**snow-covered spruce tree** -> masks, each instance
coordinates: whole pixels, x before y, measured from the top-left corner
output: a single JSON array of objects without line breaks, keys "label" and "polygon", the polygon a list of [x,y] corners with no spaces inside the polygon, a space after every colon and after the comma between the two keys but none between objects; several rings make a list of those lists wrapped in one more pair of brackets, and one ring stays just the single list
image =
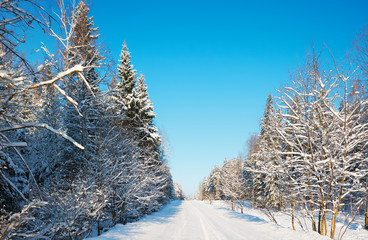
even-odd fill
[{"label": "snow-covered spruce tree", "polygon": [[112,82],[110,91],[109,96],[109,109],[112,114],[113,121],[119,126],[127,132],[131,132],[133,129],[133,122],[132,118],[135,115],[128,111],[130,104],[133,100],[133,90],[136,84],[136,70],[134,70],[130,60],[131,59],[130,52],[129,53],[125,40],[123,46],[120,56],[118,68],[117,78],[118,80]]},{"label": "snow-covered spruce tree", "polygon": [[131,116],[133,121],[132,124],[133,127],[132,132],[137,140],[138,146],[141,152],[141,156],[140,161],[143,161],[144,168],[146,173],[147,179],[151,182],[145,192],[147,193],[146,199],[149,199],[143,212],[143,214],[158,210],[162,204],[166,203],[172,195],[173,185],[171,174],[166,164],[162,158],[161,138],[155,125],[154,124],[155,113],[153,111],[153,105],[149,98],[144,76],[141,74],[138,78],[135,86],[133,90],[133,97],[127,112]]},{"label": "snow-covered spruce tree", "polygon": [[217,166],[216,166],[212,168],[210,174],[206,183],[207,183],[206,190],[208,193],[209,200],[212,202],[212,200],[218,200],[223,199],[224,196],[222,192],[221,183],[221,168]]},{"label": "snow-covered spruce tree", "polygon": [[278,139],[276,129],[276,125],[279,124],[275,115],[275,111],[273,107],[273,99],[271,95],[269,95],[266,102],[266,107],[263,118],[261,122],[261,131],[258,140],[258,150],[252,157],[254,160],[253,179],[254,193],[256,201],[261,206],[265,206],[273,208],[276,207],[280,208],[281,206],[280,196],[278,184],[278,174],[275,168],[277,165],[277,151],[280,147],[280,142]]},{"label": "snow-covered spruce tree", "polygon": [[124,41],[119,61],[117,77],[118,81],[114,81],[109,91],[108,110],[110,114],[112,123],[121,133],[130,144],[130,148],[124,148],[120,158],[117,158],[127,171],[128,177],[121,178],[121,182],[113,186],[113,193],[111,211],[113,218],[123,223],[138,218],[142,215],[158,210],[172,195],[173,191],[173,185],[170,172],[164,160],[162,152],[160,137],[153,122],[155,116],[152,104],[148,96],[145,80],[143,75],[137,78],[136,72],[133,67],[130,61],[130,53]]},{"label": "snow-covered spruce tree", "polygon": [[[112,88],[110,96],[110,102],[112,103],[110,109],[114,115],[115,121],[127,132],[135,139],[138,140],[139,147],[141,147],[150,154],[159,154],[158,149],[160,145],[160,137],[156,128],[153,123],[155,116],[153,109],[152,103],[149,98],[147,91],[147,87],[145,84],[145,79],[143,75],[140,75],[137,79],[136,71],[134,70],[130,60],[131,57],[127,47],[126,42],[124,42],[120,57],[118,69],[118,78],[120,81]],[[159,159],[157,155],[155,159]]]},{"label": "snow-covered spruce tree", "polygon": [[[153,111],[153,107],[152,103],[149,98],[146,85],[144,76],[141,74],[137,80],[136,86],[133,90],[133,99],[135,99],[131,102],[132,118],[136,125],[134,131],[139,139],[139,144],[144,150],[148,152],[154,161],[157,161],[157,164],[160,164],[160,154],[161,138],[155,125],[154,124],[155,113]],[[134,117],[133,112],[135,112]]]},{"label": "snow-covered spruce tree", "polygon": [[[89,9],[84,1],[80,1],[72,11],[70,19],[63,5],[60,6],[61,13],[58,17],[64,28],[62,33],[66,36],[61,38],[53,31],[52,35],[60,42],[60,61],[54,61],[54,67],[63,69],[74,64],[79,64],[86,67],[82,75],[70,77],[65,85],[66,91],[75,101],[62,102],[62,126],[68,134],[82,143],[85,149],[80,151],[66,141],[62,143],[60,158],[54,166],[54,170],[50,178],[54,183],[55,188],[49,192],[50,201],[54,203],[61,201],[65,202],[64,207],[52,206],[51,211],[58,213],[57,220],[53,225],[58,226],[59,232],[50,232],[46,234],[61,238],[72,232],[74,236],[85,237],[93,227],[97,227],[97,233],[101,232],[100,221],[106,217],[104,211],[110,191],[109,186],[104,184],[113,176],[110,163],[106,162],[110,159],[106,152],[107,144],[111,144],[109,133],[111,129],[105,114],[106,103],[99,86],[102,79],[99,74],[103,74],[104,68],[98,71],[97,67],[102,66],[103,60],[97,41],[97,28],[94,28],[92,17],[88,17]],[[78,195],[77,201],[90,203],[80,205],[80,211],[75,211],[73,204],[79,205],[73,201],[73,193]],[[77,217],[72,227],[63,224],[68,221],[68,215]],[[95,199],[92,204],[89,199]]]},{"label": "snow-covered spruce tree", "polygon": [[118,168],[123,174],[113,182],[111,182],[111,187],[112,191],[110,199],[110,209],[113,226],[118,222],[125,223],[128,221],[129,210],[133,208],[129,205],[133,200],[132,196],[136,196],[137,191],[141,188],[139,183],[140,179],[139,175],[141,174],[136,167],[139,165],[138,158],[140,154],[138,148],[137,138],[134,138],[132,123],[127,110],[130,102],[133,97],[133,89],[136,83],[136,73],[130,61],[130,52],[129,52],[125,42],[124,42],[119,61],[117,76],[110,84],[110,88],[108,94],[108,102],[107,107],[111,122],[115,128],[113,132],[117,137],[117,141],[120,142],[120,147],[111,152],[115,160],[117,166],[123,166],[122,168]]},{"label": "snow-covered spruce tree", "polygon": [[80,143],[85,147],[85,151],[80,151],[68,142],[65,142],[61,159],[62,165],[60,169],[65,180],[72,181],[77,175],[93,166],[93,162],[97,154],[96,149],[96,143],[98,135],[98,122],[101,116],[101,112],[98,101],[101,92],[98,85],[100,80],[96,68],[102,59],[99,52],[96,42],[98,36],[97,31],[98,29],[94,27],[93,18],[88,16],[89,9],[85,2],[81,0],[72,12],[72,15],[67,24],[71,27],[69,31],[71,33],[68,45],[64,45],[66,49],[62,49],[63,53],[63,67],[68,68],[76,64],[90,67],[83,72],[85,80],[91,88],[88,88],[81,82],[80,76],[69,79],[66,85],[66,92],[71,96],[79,103],[77,108],[72,103],[68,102],[63,109],[63,125],[67,134]]}]

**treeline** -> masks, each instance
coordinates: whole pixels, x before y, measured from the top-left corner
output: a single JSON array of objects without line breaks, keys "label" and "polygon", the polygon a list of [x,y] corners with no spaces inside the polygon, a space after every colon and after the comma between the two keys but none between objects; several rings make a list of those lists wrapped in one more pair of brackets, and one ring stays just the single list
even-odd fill
[{"label": "treeline", "polygon": [[[326,47],[320,51],[312,50],[303,66],[291,76],[290,82],[273,97],[269,95],[260,128],[260,133],[252,136],[248,141],[248,153],[244,160],[236,159],[225,162],[223,168],[215,167],[208,178],[204,180],[197,194],[200,199],[222,199],[229,200],[242,206],[244,200],[250,200],[254,205],[266,210],[272,219],[272,210],[280,210],[290,215],[293,229],[298,225],[304,229],[309,229],[331,237],[341,239],[349,226],[355,219],[358,214],[365,214],[365,228],[368,229],[368,111],[367,99],[368,61],[368,27],[357,40],[349,57],[338,62]],[[343,212],[342,228],[335,228],[339,212]],[[306,223],[307,218],[311,223]]]},{"label": "treeline", "polygon": [[196,193],[195,198],[201,200],[210,200],[211,204],[213,200],[226,200],[231,201],[231,206],[233,211],[237,206],[243,214],[244,200],[247,199],[246,187],[247,183],[246,184],[247,179],[245,175],[244,163],[241,157],[230,160],[225,160],[222,167],[215,166],[211,171],[209,177],[204,179],[197,192]]},{"label": "treeline", "polygon": [[[89,8],[84,0],[79,1],[78,6],[69,6],[60,1],[57,14],[50,14],[35,0],[7,0],[0,2],[0,208],[0,239],[83,239],[93,231],[98,234],[116,224],[137,220],[142,216],[158,210],[163,205],[175,197],[174,185],[166,160],[163,143],[154,122],[155,116],[152,103],[149,98],[144,76],[133,68],[130,53],[124,41],[117,69],[111,62],[109,56],[99,42],[98,28],[94,26],[93,18],[89,14]],[[42,64],[33,65],[27,56],[21,52],[29,38],[24,34],[31,28],[41,28],[55,39],[57,48],[50,51],[44,44],[41,48],[45,57]],[[176,186],[176,193],[180,192]]]}]

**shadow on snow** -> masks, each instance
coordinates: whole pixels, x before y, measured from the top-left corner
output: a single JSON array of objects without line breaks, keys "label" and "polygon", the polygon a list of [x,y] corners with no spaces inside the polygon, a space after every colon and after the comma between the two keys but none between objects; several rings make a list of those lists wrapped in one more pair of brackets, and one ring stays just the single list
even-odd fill
[{"label": "shadow on snow", "polygon": [[[126,225],[118,224],[107,232],[98,237],[98,239],[121,240],[122,238],[122,234],[125,236],[135,236],[145,232],[144,226],[149,225],[153,223],[166,223],[171,221],[171,219],[175,217],[181,210],[182,201],[176,200],[171,202],[165,206],[159,211],[146,216],[139,220],[138,222],[128,223]],[[139,227],[136,226],[139,222]],[[92,240],[95,238],[91,238]]]},{"label": "shadow on snow", "polygon": [[249,222],[260,223],[268,223],[265,220],[257,216],[252,215],[248,214],[245,211],[244,213],[240,213],[235,211],[230,210],[228,207],[217,206],[214,208],[227,211],[227,216],[231,217],[232,218],[243,219]]}]

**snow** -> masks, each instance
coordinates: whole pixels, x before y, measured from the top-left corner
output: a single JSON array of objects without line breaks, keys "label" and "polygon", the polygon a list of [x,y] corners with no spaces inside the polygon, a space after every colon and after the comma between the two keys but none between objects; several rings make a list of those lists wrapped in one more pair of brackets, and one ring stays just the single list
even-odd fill
[{"label": "snow", "polygon": [[9,80],[11,79],[10,74],[9,76],[8,71],[2,70],[0,70],[0,78],[3,78]]},{"label": "snow", "polygon": [[[212,205],[207,202],[203,202],[195,200],[187,201],[174,201],[167,205],[162,210],[144,218],[138,222],[123,225],[119,224],[105,233],[98,237],[90,238],[88,240],[115,240],[126,239],[145,240],[158,239],[156,240],[175,239],[181,240],[190,239],[203,239],[207,240],[222,239],[229,239],[234,240],[239,239],[246,239],[269,240],[273,239],[284,240],[292,240],[296,239],[301,240],[326,240],[331,238],[321,236],[315,232],[310,232],[294,231],[288,227],[270,222],[267,218],[261,211],[249,208],[246,208],[244,214],[230,210],[228,205],[222,201],[215,201]],[[364,238],[354,238],[358,240]]]}]

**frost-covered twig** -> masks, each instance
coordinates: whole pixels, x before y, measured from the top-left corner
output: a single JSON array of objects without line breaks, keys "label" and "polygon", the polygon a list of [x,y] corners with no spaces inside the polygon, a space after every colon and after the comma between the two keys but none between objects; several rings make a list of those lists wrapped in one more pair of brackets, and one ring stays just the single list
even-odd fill
[{"label": "frost-covered twig", "polygon": [[84,148],[82,145],[77,142],[72,138],[68,136],[63,132],[57,130],[53,128],[47,124],[44,123],[30,122],[29,123],[15,124],[8,127],[6,127],[0,128],[0,132],[4,132],[14,130],[25,128],[29,128],[33,127],[38,128],[44,128],[60,136],[69,141],[79,148],[83,150]]}]

